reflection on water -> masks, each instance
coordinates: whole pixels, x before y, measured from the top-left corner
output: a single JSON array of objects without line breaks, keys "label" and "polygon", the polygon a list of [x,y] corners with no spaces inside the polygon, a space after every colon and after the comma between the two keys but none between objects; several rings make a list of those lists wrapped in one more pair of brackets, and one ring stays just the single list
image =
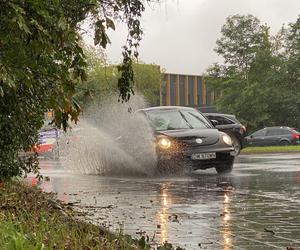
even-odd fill
[{"label": "reflection on water", "polygon": [[[115,178],[91,175],[77,175],[62,170],[61,165],[57,162],[41,162],[42,173],[50,177],[50,181],[38,182],[35,178],[28,179],[32,185],[38,185],[48,192],[57,192],[58,198],[71,203],[87,212],[87,219],[103,226],[116,225],[124,225],[124,232],[137,237],[137,227],[153,238],[155,242],[161,244],[167,241],[176,246],[181,246],[187,249],[199,249],[200,242],[203,249],[221,249],[225,250],[238,249],[254,250],[259,249],[284,249],[291,243],[294,249],[300,249],[299,234],[300,217],[299,212],[300,188],[299,184],[300,176],[299,166],[283,165],[280,169],[293,168],[295,172],[273,172],[252,167],[237,166],[232,174],[221,178],[212,171],[202,172],[190,178]],[[264,227],[273,230],[278,230],[275,235],[265,232]],[[173,221],[174,215],[180,216],[180,221]],[[114,231],[116,228],[109,227]]]},{"label": "reflection on water", "polygon": [[230,202],[230,194],[229,192],[225,192],[224,194],[224,198],[223,217],[223,236],[224,244],[223,248],[224,250],[228,250],[231,249],[232,244],[231,243],[231,236],[230,223],[231,217],[229,208]]},{"label": "reflection on water", "polygon": [[162,244],[168,241],[168,226],[169,212],[168,214],[169,207],[172,203],[172,201],[170,193],[168,193],[168,189],[169,183],[162,183],[160,187],[160,197],[161,205],[162,205],[161,209],[158,213],[158,219],[160,227],[160,243]]}]

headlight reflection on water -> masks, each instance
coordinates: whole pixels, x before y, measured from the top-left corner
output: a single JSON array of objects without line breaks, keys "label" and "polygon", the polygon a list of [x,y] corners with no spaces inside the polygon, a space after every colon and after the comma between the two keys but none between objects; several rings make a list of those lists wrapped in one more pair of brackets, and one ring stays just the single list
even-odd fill
[{"label": "headlight reflection on water", "polygon": [[224,198],[223,217],[223,237],[224,243],[223,248],[224,250],[228,250],[231,249],[232,244],[232,240],[230,226],[229,221],[230,223],[231,217],[229,207],[230,203],[230,199],[229,194],[225,192],[224,194]]},{"label": "headlight reflection on water", "polygon": [[169,216],[169,207],[172,203],[172,200],[170,195],[168,192],[168,184],[162,184],[160,192],[161,192],[160,197],[160,199],[162,206],[161,210],[158,212],[157,217],[160,226],[160,230],[158,234],[159,236],[160,234],[160,244],[164,244],[167,240],[168,241],[169,236],[168,229],[169,224],[168,226],[169,220],[168,222]]}]

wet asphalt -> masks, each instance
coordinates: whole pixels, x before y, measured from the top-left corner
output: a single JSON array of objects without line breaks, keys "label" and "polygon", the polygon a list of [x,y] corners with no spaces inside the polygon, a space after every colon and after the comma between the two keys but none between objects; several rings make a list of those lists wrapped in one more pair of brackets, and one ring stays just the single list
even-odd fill
[{"label": "wet asphalt", "polygon": [[[168,242],[186,249],[286,249],[290,247],[300,250],[300,153],[295,154],[247,155],[241,155],[235,160],[233,173],[223,176],[217,175],[214,169],[197,171],[189,175],[156,177],[122,176],[114,177],[73,174],[62,169],[59,162],[48,160],[41,160],[41,173],[50,177],[50,181],[45,181],[39,184],[46,192],[56,192],[59,199],[86,213],[85,219],[114,231],[122,231],[139,239],[143,234],[154,247],[159,243]],[[30,181],[35,182],[31,177]]]}]

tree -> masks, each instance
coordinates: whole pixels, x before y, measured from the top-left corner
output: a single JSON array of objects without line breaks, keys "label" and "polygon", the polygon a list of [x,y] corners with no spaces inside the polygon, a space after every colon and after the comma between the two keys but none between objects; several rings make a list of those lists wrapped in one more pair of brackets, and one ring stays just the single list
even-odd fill
[{"label": "tree", "polygon": [[95,31],[95,45],[100,45],[103,49],[110,42],[107,33],[107,29],[115,29],[114,20],[124,21],[128,28],[128,37],[123,52],[123,63],[119,66],[120,74],[118,85],[120,99],[126,101],[133,92],[133,85],[132,56],[138,56],[137,49],[142,36],[139,18],[144,10],[143,0],[113,0],[109,1],[95,0],[51,0],[47,1],[39,0],[1,0],[0,5],[0,131],[0,179],[9,178],[24,172],[37,171],[36,157],[23,162],[17,157],[20,151],[28,151],[37,141],[37,131],[43,125],[44,112],[50,109],[55,110],[55,118],[54,122],[57,126],[66,128],[68,119],[77,121],[80,110],[79,106],[72,98],[78,83],[86,79],[85,66],[86,68],[85,56],[81,44],[81,38],[79,32],[81,22],[89,18]]},{"label": "tree", "polygon": [[278,71],[276,76],[277,84],[280,88],[280,108],[276,112],[280,121],[284,121],[288,124],[295,127],[300,128],[300,67],[299,69],[300,61],[300,15],[295,23],[291,23],[285,30],[284,34],[284,50],[281,52],[280,57],[282,61],[282,64]]},{"label": "tree", "polygon": [[299,86],[299,74],[296,60],[300,58],[296,56],[299,51],[299,47],[295,46],[296,42],[295,29],[296,24],[291,24],[288,30],[283,28],[274,38],[270,35],[268,26],[260,24],[259,20],[252,16],[241,16],[237,16],[229,17],[222,29],[222,36],[217,42],[216,52],[224,58],[224,64],[215,64],[210,67],[207,73],[207,82],[220,93],[216,102],[218,109],[224,112],[234,113],[248,126],[250,130],[265,126],[278,125],[284,125],[295,126],[299,125],[299,118],[297,108],[299,105],[299,97],[296,86]]},{"label": "tree", "polygon": [[112,93],[116,94],[118,90],[117,88],[119,73],[117,67],[110,65],[107,61],[104,53],[102,49],[91,47],[84,49],[87,61],[87,67],[86,74],[87,72],[87,77],[86,81],[82,82],[77,85],[76,90],[74,97],[78,102],[83,109],[87,106],[91,104],[91,102],[99,102],[103,97],[111,94]]},{"label": "tree", "polygon": [[[90,105],[90,102],[98,102],[106,96],[117,93],[118,79],[119,75],[118,70],[118,66],[110,64],[106,59],[102,51],[94,48],[86,48],[87,62],[87,80],[77,86],[77,89],[75,97],[79,102],[82,107]],[[160,67],[153,64],[146,64],[142,62],[137,62],[133,61],[133,69],[135,86],[134,87],[135,91],[136,91],[144,96],[146,102],[150,105],[159,105],[159,97],[160,85],[162,80],[161,77]]]},{"label": "tree", "polygon": [[267,28],[260,24],[259,19],[251,15],[235,15],[227,18],[226,22],[221,29],[222,37],[216,41],[217,47],[215,50],[218,54],[222,56],[224,60],[226,66],[230,67],[234,67],[235,71],[239,72],[243,78],[247,79],[250,66],[254,59],[256,54],[257,49],[261,46],[264,30]]},{"label": "tree", "polygon": [[154,106],[159,105],[160,97],[160,86],[162,83],[162,76],[161,71],[159,66],[154,64],[147,64],[140,62],[142,63],[136,63],[133,65],[134,73],[134,79],[136,90],[144,96],[146,101],[150,106]]},{"label": "tree", "polygon": [[[215,50],[224,60],[224,64],[214,64],[209,68],[208,73],[207,82],[214,87],[217,91],[221,93],[218,98],[216,103],[218,108],[222,111],[236,114],[242,122],[244,122],[250,127],[255,127],[264,122],[268,117],[264,112],[266,108],[265,103],[260,101],[263,96],[263,92],[260,92],[261,88],[257,88],[260,75],[253,74],[254,68],[259,68],[264,63],[257,60],[260,53],[259,58],[266,60],[271,59],[262,55],[271,55],[269,28],[265,25],[262,25],[258,19],[251,15],[244,16],[238,15],[228,17],[221,31],[222,35],[217,41],[217,47]],[[265,74],[269,64],[266,64],[261,71]]]}]

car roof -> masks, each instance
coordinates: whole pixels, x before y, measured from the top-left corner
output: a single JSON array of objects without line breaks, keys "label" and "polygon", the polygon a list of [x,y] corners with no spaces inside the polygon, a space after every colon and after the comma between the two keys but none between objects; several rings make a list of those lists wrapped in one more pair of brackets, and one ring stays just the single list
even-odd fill
[{"label": "car roof", "polygon": [[180,106],[157,106],[155,107],[151,107],[137,110],[137,112],[139,111],[143,111],[148,112],[146,111],[161,110],[169,110],[180,109],[191,110],[195,110],[195,108]]},{"label": "car roof", "polygon": [[270,127],[266,127],[263,129],[271,129],[269,128],[274,129],[293,129],[291,127],[285,126],[272,126]]},{"label": "car roof", "polygon": [[235,118],[235,115],[231,114],[217,113],[204,113],[202,114],[207,115],[222,116]]},{"label": "car roof", "polygon": [[260,129],[258,129],[252,132],[254,133],[258,131],[270,129],[282,129],[295,130],[293,128],[286,126],[273,126],[269,127],[265,127]]}]

